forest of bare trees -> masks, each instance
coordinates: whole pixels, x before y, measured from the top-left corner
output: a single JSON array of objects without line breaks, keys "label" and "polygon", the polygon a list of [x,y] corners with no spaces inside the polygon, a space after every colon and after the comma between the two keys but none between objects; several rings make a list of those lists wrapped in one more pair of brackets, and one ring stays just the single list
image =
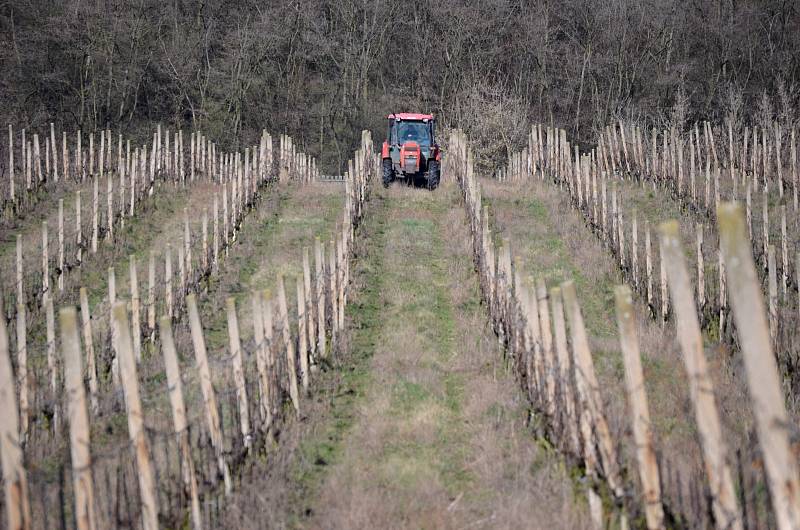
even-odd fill
[{"label": "forest of bare trees", "polygon": [[424,109],[439,114],[444,124],[456,123],[499,158],[521,145],[530,116],[545,116],[590,142],[589,133],[619,116],[645,122],[737,119],[759,123],[775,119],[793,123],[800,66],[800,8],[796,2],[772,0],[625,0],[392,2],[387,0],[200,1],[114,0],[12,0],[0,6],[0,112],[4,121],[34,128],[54,119],[61,128],[91,130],[106,126],[134,136],[155,120],[173,128],[200,128],[215,137],[252,143],[263,128],[293,135],[308,152],[318,156],[325,170],[337,173],[358,140],[356,132],[367,127],[382,135],[382,117],[388,111]]}]

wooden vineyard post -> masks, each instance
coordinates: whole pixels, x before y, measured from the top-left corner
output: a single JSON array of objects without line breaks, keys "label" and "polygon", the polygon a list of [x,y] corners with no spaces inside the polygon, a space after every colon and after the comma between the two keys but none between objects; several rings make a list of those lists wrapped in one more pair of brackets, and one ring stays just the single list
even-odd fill
[{"label": "wooden vineyard post", "polygon": [[787,226],[786,215],[786,209],[785,205],[781,205],[781,253],[782,267],[781,282],[782,288],[781,290],[784,302],[788,300],[788,277],[789,273],[788,254]]},{"label": "wooden vineyard post", "polygon": [[126,303],[121,301],[113,304],[113,325],[116,329],[117,343],[117,350],[121,380],[124,393],[128,423],[128,431],[130,440],[136,455],[137,471],[142,507],[142,525],[145,530],[158,530],[158,512],[155,480],[144,422],[139,392],[137,370],[132,348],[130,329],[127,316]]},{"label": "wooden vineyard post", "polygon": [[93,192],[92,215],[92,225],[91,248],[91,253],[94,254],[97,252],[98,244],[98,213],[99,187],[97,179],[93,179]]},{"label": "wooden vineyard post", "polygon": [[697,223],[696,228],[696,243],[697,265],[697,303],[701,313],[705,305],[706,301],[705,292],[704,265],[703,246],[703,241],[704,235],[702,223]]},{"label": "wooden vineyard post", "polygon": [[48,226],[47,221],[43,221],[42,224],[42,293],[49,293],[50,289],[49,281],[50,277],[49,272],[49,249]]},{"label": "wooden vineyard post", "polygon": [[569,450],[575,454],[579,454],[580,448],[578,436],[576,416],[576,408],[573,394],[572,377],[573,368],[568,349],[562,297],[560,288],[554,286],[550,291],[550,301],[552,310],[555,335],[555,343],[558,362],[558,378],[561,391],[561,399],[565,407],[563,414],[564,422],[561,426],[562,431],[566,431],[569,441]]},{"label": "wooden vineyard post", "polygon": [[553,347],[552,333],[550,319],[550,313],[547,300],[547,290],[545,282],[543,278],[538,278],[536,284],[536,296],[538,304],[538,310],[540,321],[540,327],[542,339],[543,359],[546,410],[549,417],[554,418],[556,405],[555,398],[555,361],[552,347]]},{"label": "wooden vineyard post", "polygon": [[276,376],[276,364],[277,360],[275,351],[274,322],[274,310],[276,303],[276,299],[270,297],[270,292],[264,289],[261,293],[261,304],[264,334],[264,348],[265,363],[266,367],[262,376],[265,382],[265,401],[268,407],[266,421],[264,430],[271,427],[272,418],[281,413],[278,409],[277,390],[280,386]]},{"label": "wooden vineyard post", "polygon": [[212,444],[215,450],[219,471],[223,475],[226,495],[231,494],[232,486],[230,472],[223,454],[223,440],[220,419],[208,361],[205,342],[197,308],[195,294],[190,292],[186,298],[190,326],[196,361],[204,404],[207,425]]},{"label": "wooden vineyard post", "polygon": [[140,301],[138,279],[135,254],[131,254],[129,258],[129,267],[130,271],[129,275],[131,299],[131,320],[133,343],[133,349],[135,358],[137,362],[141,362],[142,347],[141,346],[141,328]]},{"label": "wooden vineyard post", "polygon": [[724,203],[719,206],[717,214],[719,222],[721,245],[727,266],[726,272],[730,284],[738,286],[730,292],[734,320],[740,338],[749,389],[772,500],[772,505],[780,529],[800,528],[800,486],[797,462],[789,440],[787,427],[790,423],[784,404],[783,392],[766,321],[764,304],[749,241],[746,236],[743,215],[740,207],[732,203]]},{"label": "wooden vineyard post", "polygon": [[331,314],[330,318],[331,324],[331,332],[334,346],[335,346],[338,329],[338,323],[337,292],[336,253],[336,249],[333,240],[330,240],[328,245],[329,267],[328,265],[329,286],[331,306]]},{"label": "wooden vineyard post", "polygon": [[714,397],[713,383],[708,371],[697,314],[692,299],[691,283],[679,237],[679,226],[676,220],[660,225],[661,252],[667,273],[669,286],[675,310],[677,332],[689,381],[690,392],[695,409],[696,423],[702,447],[715,520],[718,528],[742,529],[741,515],[737,506],[730,470],[726,460],[726,448],[722,436],[720,421]]},{"label": "wooden vineyard post", "polygon": [[193,460],[189,443],[189,438],[180,371],[172,331],[170,317],[162,316],[159,321],[159,327],[172,411],[174,431],[179,441],[183,468],[183,476],[184,486],[188,490],[191,501],[192,521],[195,529],[202,529],[202,523],[197,482]]},{"label": "wooden vineyard post", "polygon": [[299,417],[300,410],[299,405],[299,392],[297,379],[295,354],[293,341],[291,341],[284,278],[282,274],[279,274],[277,279],[278,291],[278,307],[279,313],[278,318],[284,347],[286,351],[286,359],[288,372],[290,396],[296,413]]},{"label": "wooden vineyard post", "polygon": [[235,383],[239,408],[241,432],[243,439],[244,447],[249,448],[252,442],[251,436],[249,415],[248,400],[243,364],[241,345],[238,321],[236,313],[235,302],[233,297],[226,298],[226,308],[230,350],[232,358],[234,383]]},{"label": "wooden vineyard post", "polygon": [[58,206],[58,290],[63,292],[64,288],[65,269],[64,264],[65,260],[64,247],[65,243],[64,238],[64,206],[63,199],[59,199]]},{"label": "wooden vineyard post", "polygon": [[212,255],[212,263],[211,270],[216,271],[218,266],[219,248],[219,204],[218,193],[214,195],[213,210],[213,214]]},{"label": "wooden vineyard post", "polygon": [[9,153],[9,197],[12,204],[16,202],[15,191],[15,172],[14,159],[13,136],[13,128],[11,124],[8,125],[9,147],[8,149]]},{"label": "wooden vineyard post", "polygon": [[345,302],[346,290],[346,268],[346,256],[344,247],[345,243],[345,237],[343,234],[337,241],[337,252],[336,256],[337,262],[337,277],[338,291],[337,296],[338,300],[337,304],[338,310],[338,319],[337,326],[340,331],[344,328]]},{"label": "wooden vineyard post", "polygon": [[625,370],[625,379],[636,451],[636,455],[644,497],[647,527],[652,530],[664,528],[664,516],[661,497],[659,470],[653,443],[653,436],[650,426],[650,417],[645,387],[635,320],[633,310],[631,290],[626,286],[615,287],[616,313]]},{"label": "wooden vineyard post", "polygon": [[173,276],[172,269],[171,248],[169,244],[167,244],[165,252],[165,291],[166,313],[171,319],[173,316],[173,291],[172,284]]},{"label": "wooden vineyard post", "polygon": [[24,304],[25,300],[23,277],[22,239],[21,235],[17,234],[16,237],[16,287],[17,295],[16,304]]},{"label": "wooden vineyard post", "polygon": [[154,340],[155,322],[156,309],[155,304],[155,251],[151,250],[149,255],[148,266],[147,311],[147,317],[148,329],[151,335],[151,341]]},{"label": "wooden vineyard post", "polygon": [[298,354],[300,358],[301,378],[304,394],[307,394],[309,387],[309,363],[307,341],[306,308],[303,278],[298,276],[296,280],[297,308],[298,330]]},{"label": "wooden vineyard post", "polygon": [[[188,208],[184,208],[184,252],[185,264],[186,278],[191,278],[193,270],[192,267],[191,242],[190,226],[189,225]],[[184,285],[181,287],[185,289]]]},{"label": "wooden vineyard post", "polygon": [[[31,523],[31,518],[28,494],[27,476],[25,471],[17,405],[11,360],[10,343],[5,318],[0,318],[0,410],[5,411],[0,418],[0,462],[2,466],[2,473],[4,493],[4,508],[8,530],[29,530]],[[11,135],[11,125],[8,131]]]},{"label": "wooden vineyard post", "polygon": [[109,320],[111,324],[111,342],[113,354],[111,367],[112,379],[117,389],[121,383],[119,369],[119,341],[118,328],[114,325],[113,314],[113,308],[116,302],[116,279],[114,267],[108,267],[108,299],[110,307],[109,310]]},{"label": "wooden vineyard post", "polygon": [[578,302],[575,287],[571,280],[560,284],[566,313],[569,324],[576,366],[576,378],[585,393],[585,398],[597,443],[606,480],[614,495],[619,499],[622,495],[622,485],[620,479],[615,448],[605,416],[599,384],[596,378],[593,364],[582,316]]},{"label": "wooden vineyard post", "polygon": [[208,256],[209,258],[208,249],[208,214],[207,209],[204,209],[202,219],[202,228],[201,232],[202,236],[202,245],[201,268],[204,273],[209,269]]},{"label": "wooden vineyard post", "polygon": [[527,368],[528,396],[536,396],[537,401],[541,404],[544,398],[544,370],[542,359],[541,336],[538,311],[538,305],[534,290],[525,285],[522,292],[523,296],[523,307],[526,323],[526,329],[530,337],[531,343],[531,355],[529,355],[529,362]]},{"label": "wooden vineyard post", "polygon": [[768,308],[770,337],[774,346],[776,342],[778,327],[778,299],[777,278],[775,248],[774,245],[769,245],[768,250],[768,297],[769,303]]},{"label": "wooden vineyard post", "polygon": [[75,509],[75,517],[78,530],[89,530],[98,528],[95,515],[95,504],[90,449],[90,432],[85,393],[76,310],[71,307],[60,309],[59,314],[64,362],[65,388],[68,404],[68,421],[70,432],[70,443]]},{"label": "wooden vineyard post", "polygon": [[17,385],[19,389],[20,432],[24,440],[28,433],[29,411],[28,384],[27,339],[27,321],[26,306],[23,304],[17,304],[17,326],[16,330],[17,338]]},{"label": "wooden vineyard post", "polygon": [[319,237],[315,237],[315,281],[317,312],[317,325],[318,337],[317,339],[319,354],[324,359],[327,355],[326,333],[325,318],[325,307],[324,264],[324,248]]},{"label": "wooden vineyard post", "polygon": [[315,317],[312,302],[314,298],[312,288],[312,280],[310,264],[310,247],[303,247],[303,280],[305,300],[304,299],[309,352],[312,359],[316,357],[316,342]]},{"label": "wooden vineyard post", "polygon": [[264,314],[263,316],[264,306],[262,303],[261,293],[254,291],[251,298],[255,346],[255,352],[257,369],[259,376],[258,380],[259,396],[259,407],[262,423],[265,427],[271,424],[271,410],[269,404],[269,379],[267,371],[267,351],[268,345],[265,337]]},{"label": "wooden vineyard post", "polygon": [[113,240],[113,236],[114,226],[113,222],[114,218],[113,215],[113,175],[109,172],[107,176],[107,194],[106,198],[107,208],[107,227],[106,240],[109,241]]},{"label": "wooden vineyard post", "polygon": [[96,413],[98,410],[98,383],[91,321],[87,293],[86,288],[80,287],[80,294],[81,316],[84,343],[86,350],[87,369],[89,377],[90,400],[91,404],[92,412]]},{"label": "wooden vineyard post", "polygon": [[[46,340],[47,360],[50,389],[55,403],[58,403],[58,370],[56,356],[55,317],[52,297],[45,295],[44,300],[44,304],[46,316]],[[57,405],[54,407],[53,424],[54,430],[57,434],[59,428],[60,416]]]}]

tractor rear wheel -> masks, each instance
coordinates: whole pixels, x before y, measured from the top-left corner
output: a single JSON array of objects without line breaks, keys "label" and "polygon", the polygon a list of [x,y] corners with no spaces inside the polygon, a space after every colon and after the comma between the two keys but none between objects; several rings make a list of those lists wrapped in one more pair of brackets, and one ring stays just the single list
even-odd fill
[{"label": "tractor rear wheel", "polygon": [[382,175],[383,187],[388,188],[391,183],[394,179],[394,173],[391,159],[384,159],[382,166]]},{"label": "tractor rear wheel", "polygon": [[440,182],[440,165],[439,161],[434,160],[429,162],[428,171],[428,182],[427,182],[429,190],[433,190],[437,188]]}]

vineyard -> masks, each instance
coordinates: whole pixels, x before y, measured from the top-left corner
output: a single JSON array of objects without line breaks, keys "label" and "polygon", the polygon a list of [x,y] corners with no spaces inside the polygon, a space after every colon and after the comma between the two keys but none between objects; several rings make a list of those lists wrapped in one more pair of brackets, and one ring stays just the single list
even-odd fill
[{"label": "vineyard", "polygon": [[532,124],[524,148],[487,174],[479,174],[475,143],[456,127],[446,132],[441,187],[435,191],[398,184],[382,190],[380,150],[366,129],[342,176],[323,176],[314,157],[300,151],[291,137],[261,132],[258,143],[227,153],[201,131],[170,131],[157,124],[143,144],[108,131],[9,130],[3,180],[0,258],[0,406],[0,451],[3,473],[2,519],[7,528],[518,527],[800,529],[800,471],[797,466],[797,394],[800,383],[800,264],[796,130],[778,121],[767,127],[707,123],[661,129],[621,119],[600,130],[589,150],[559,127]]}]

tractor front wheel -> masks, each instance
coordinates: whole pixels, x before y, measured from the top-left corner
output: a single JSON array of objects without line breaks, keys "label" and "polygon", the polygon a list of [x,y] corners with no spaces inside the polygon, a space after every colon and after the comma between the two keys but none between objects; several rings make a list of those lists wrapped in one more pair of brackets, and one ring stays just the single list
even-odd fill
[{"label": "tractor front wheel", "polygon": [[434,160],[429,162],[428,171],[428,182],[427,182],[429,190],[433,190],[437,188],[440,182],[440,166],[439,161]]},{"label": "tractor front wheel", "polygon": [[394,179],[394,173],[391,159],[384,159],[382,166],[382,175],[383,187],[388,188],[391,183]]}]

